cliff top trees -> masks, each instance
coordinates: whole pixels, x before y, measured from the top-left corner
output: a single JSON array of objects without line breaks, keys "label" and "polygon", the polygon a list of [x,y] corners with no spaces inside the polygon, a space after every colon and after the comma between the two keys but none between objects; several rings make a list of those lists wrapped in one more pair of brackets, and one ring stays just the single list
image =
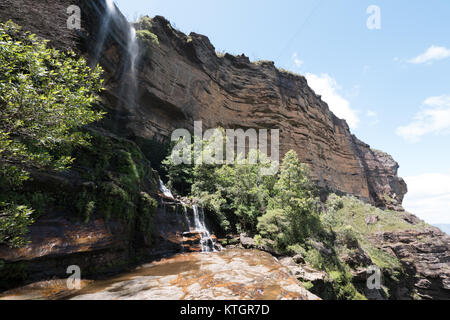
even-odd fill
[{"label": "cliff top trees", "polygon": [[33,170],[64,170],[74,161],[70,155],[73,147],[88,144],[89,136],[78,129],[102,118],[103,112],[92,110],[91,105],[97,102],[97,94],[102,89],[101,68],[90,69],[83,58],[77,58],[73,52],[64,53],[46,46],[46,42],[27,32],[23,32],[20,27],[11,22],[0,23],[0,183],[0,242],[15,246],[23,244],[22,236],[26,231],[26,226],[31,223],[32,209],[16,204],[9,193],[29,178],[29,172]]}]

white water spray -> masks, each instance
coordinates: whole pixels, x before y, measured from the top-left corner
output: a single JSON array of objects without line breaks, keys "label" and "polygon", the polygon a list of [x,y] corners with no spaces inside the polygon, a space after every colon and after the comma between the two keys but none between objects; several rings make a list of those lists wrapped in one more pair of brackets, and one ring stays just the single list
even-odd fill
[{"label": "white water spray", "polygon": [[136,73],[136,63],[139,52],[139,51],[136,34],[136,30],[135,28],[131,26],[130,29],[130,33],[129,37],[130,37],[128,45],[128,53],[130,56],[130,69],[132,73]]}]

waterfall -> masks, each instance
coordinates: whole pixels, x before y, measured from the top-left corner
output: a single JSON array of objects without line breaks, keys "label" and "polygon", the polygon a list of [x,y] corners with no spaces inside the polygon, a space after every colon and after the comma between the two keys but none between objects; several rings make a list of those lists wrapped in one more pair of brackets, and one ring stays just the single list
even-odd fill
[{"label": "waterfall", "polygon": [[98,64],[107,35],[109,31],[111,20],[115,12],[115,6],[113,0],[106,0],[106,10],[101,22],[93,54],[92,66],[96,66]]},{"label": "waterfall", "polygon": [[91,66],[96,66],[100,61],[101,57],[108,35],[115,36],[111,33],[118,25],[122,28],[126,28],[123,33],[119,33],[125,35],[122,61],[121,79],[118,90],[118,106],[126,109],[135,108],[137,98],[138,78],[138,72],[137,67],[139,56],[139,47],[136,30],[130,22],[123,24],[120,15],[117,10],[113,0],[106,0],[98,3],[107,3],[98,8],[102,14],[92,54]]},{"label": "waterfall", "polygon": [[166,187],[161,179],[159,179],[159,188],[161,192],[162,192],[164,196],[171,199],[175,199],[171,191]]},{"label": "waterfall", "polygon": [[130,25],[129,33],[129,37],[127,45],[127,53],[129,60],[129,81],[127,84],[126,101],[134,108],[136,103],[137,81],[137,71],[136,66],[139,54],[139,47],[136,35],[136,29]]},{"label": "waterfall", "polygon": [[[139,47],[138,40],[136,34],[136,29],[129,23],[128,36],[125,51],[126,56],[124,60],[123,65],[121,80],[118,95],[119,100],[118,101],[120,107],[126,110],[134,109],[137,103],[138,77],[138,72],[137,67],[139,56]],[[119,118],[116,118],[116,125],[120,125],[118,124]]]},{"label": "waterfall", "polygon": [[202,252],[207,252],[216,251],[215,246],[215,240],[207,229],[205,223],[205,218],[203,208],[202,208],[197,205],[193,205],[194,219],[194,225],[195,231],[201,233],[201,238],[200,245],[201,243]]}]

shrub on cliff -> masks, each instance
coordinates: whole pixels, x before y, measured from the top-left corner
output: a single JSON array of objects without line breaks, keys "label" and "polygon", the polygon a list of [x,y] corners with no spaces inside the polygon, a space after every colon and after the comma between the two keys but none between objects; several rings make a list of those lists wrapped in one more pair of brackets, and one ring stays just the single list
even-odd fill
[{"label": "shrub on cliff", "polygon": [[102,119],[103,113],[90,107],[97,102],[97,94],[102,88],[101,71],[99,67],[90,69],[83,58],[78,58],[73,52],[63,52],[47,47],[46,42],[27,32],[23,32],[20,27],[11,22],[0,23],[0,183],[0,243],[17,246],[24,243],[20,236],[26,233],[27,227],[32,221],[30,208],[24,207],[14,201],[9,193],[29,179],[31,170],[63,170],[68,168],[73,161],[71,154],[74,146],[89,145],[89,136],[79,128]]},{"label": "shrub on cliff", "polygon": [[151,31],[152,25],[151,18],[147,16],[145,16],[140,18],[136,25],[137,27],[136,35],[145,49],[148,51],[150,50],[152,44],[160,46],[159,45],[159,40],[157,35],[152,32]]}]

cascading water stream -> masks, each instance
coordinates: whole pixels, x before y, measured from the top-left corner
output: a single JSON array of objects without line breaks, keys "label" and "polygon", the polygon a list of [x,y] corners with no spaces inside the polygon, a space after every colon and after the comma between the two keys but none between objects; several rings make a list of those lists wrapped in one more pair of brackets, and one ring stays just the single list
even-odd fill
[{"label": "cascading water stream", "polygon": [[[193,241],[188,239],[192,237],[199,237],[200,242],[201,252],[205,253],[210,252],[216,252],[216,246],[217,248],[215,237],[211,235],[209,231],[206,226],[204,213],[203,208],[195,204],[192,206],[193,212],[193,223],[192,223],[188,213],[187,205],[180,200],[176,200],[171,191],[166,187],[161,179],[159,179],[159,189],[162,194],[165,198],[174,200],[176,207],[176,212],[178,215],[179,211],[180,203],[183,208],[183,214],[188,231],[182,233],[184,243],[186,240]],[[162,201],[163,207],[165,211],[165,206],[166,202]],[[184,245],[183,247],[183,253],[184,251]]]},{"label": "cascading water stream", "polygon": [[172,199],[174,199],[174,197],[171,191],[166,187],[161,179],[159,179],[159,188],[161,192],[162,192],[165,197]]},{"label": "cascading water stream", "polygon": [[128,105],[134,108],[136,103],[137,81],[137,71],[136,66],[139,54],[139,47],[136,34],[136,29],[130,25],[129,33],[129,37],[127,45],[127,53],[129,61],[129,81],[127,82],[127,86],[125,99]]},{"label": "cascading water stream", "polygon": [[100,59],[100,55],[101,55],[104,44],[110,28],[111,19],[115,13],[115,5],[113,0],[106,0],[106,11],[102,19],[94,50],[92,63],[93,67],[97,65]]},{"label": "cascading water stream", "polygon": [[212,237],[205,224],[205,218],[203,208],[202,208],[197,205],[193,205],[194,219],[194,225],[195,231],[201,233],[201,241],[200,241],[202,252],[209,252],[213,251],[214,252],[216,251],[215,246],[215,239]]},{"label": "cascading water stream", "polygon": [[[136,33],[136,29],[130,24],[129,25],[128,36],[126,48],[126,56],[124,60],[120,85],[118,95],[118,107],[119,107],[125,110],[135,109],[137,102],[138,80],[138,72],[137,67],[139,56],[139,46]],[[120,126],[119,121],[121,117],[117,116],[116,121],[116,127]]]},{"label": "cascading water stream", "polygon": [[187,207],[187,206],[182,202],[184,218],[188,227],[188,230],[191,230],[191,225],[188,214]]}]

